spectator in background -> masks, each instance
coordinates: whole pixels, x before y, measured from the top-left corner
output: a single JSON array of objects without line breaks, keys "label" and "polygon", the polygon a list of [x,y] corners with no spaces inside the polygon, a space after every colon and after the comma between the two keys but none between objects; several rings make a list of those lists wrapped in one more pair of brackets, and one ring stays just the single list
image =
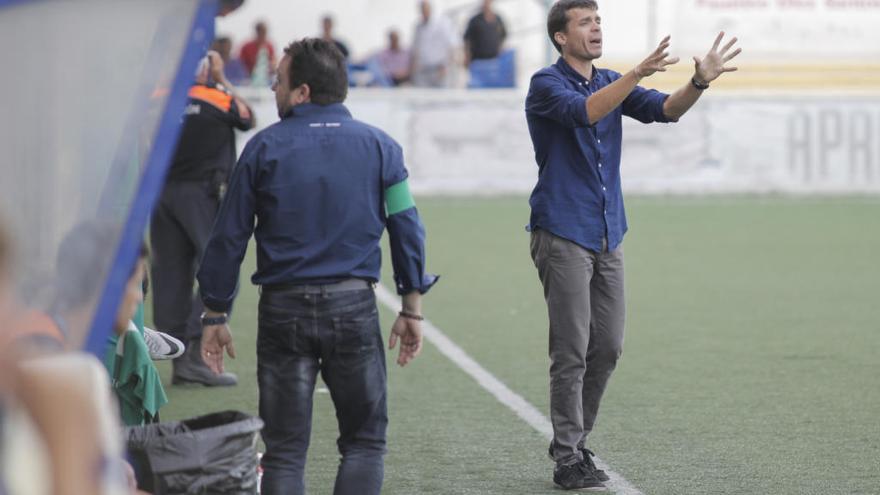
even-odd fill
[{"label": "spectator in background", "polygon": [[243,63],[238,59],[233,59],[231,55],[232,49],[232,43],[231,38],[224,36],[216,39],[212,44],[211,49],[217,52],[220,56],[224,63],[224,73],[227,79],[234,85],[240,85],[249,82],[249,72]]},{"label": "spectator in background", "polygon": [[[268,40],[267,33],[267,27],[264,21],[258,21],[255,26],[255,31],[256,37],[243,45],[240,51],[239,58],[247,70],[248,76],[255,77],[254,70],[257,64],[262,51],[267,59],[268,69],[271,72],[275,65],[275,51],[272,43]],[[271,73],[259,75],[260,78],[264,76],[268,77]]]},{"label": "spectator in background", "polygon": [[342,54],[346,61],[349,57],[349,50],[345,44],[333,36],[334,19],[329,14],[322,17],[322,39],[329,42],[333,43]]},{"label": "spectator in background", "polygon": [[[199,383],[209,386],[235,385],[238,379],[232,374],[214,375],[200,358],[201,325],[199,316],[202,311],[201,300],[193,297],[194,278],[237,156],[234,129],[247,130],[255,126],[252,111],[243,99],[234,94],[234,88],[224,76],[222,59],[218,53],[210,51],[199,67],[195,83],[190,89],[184,124],[163,192],[156,205],[151,220],[150,232],[153,261],[151,268],[151,279],[154,285],[153,316],[156,327],[187,343],[184,355],[173,361],[172,384]],[[217,84],[209,83],[209,75]]]},{"label": "spectator in background", "polygon": [[492,10],[492,0],[483,0],[481,11],[470,19],[464,34],[465,50],[465,65],[469,65],[472,60],[497,58],[507,34],[502,18]]},{"label": "spectator in background", "polygon": [[457,43],[457,38],[451,25],[445,17],[438,15],[432,15],[432,8],[429,1],[424,0],[420,2],[422,20],[416,27],[413,40],[412,51],[411,69],[412,81],[415,86],[426,87],[444,87],[448,85],[448,73],[454,57]]},{"label": "spectator in background", "polygon": [[388,47],[378,53],[375,57],[376,61],[388,78],[392,81],[394,86],[398,86],[403,83],[409,80],[410,74],[410,51],[405,49],[400,46],[399,33],[393,29],[388,32]]}]

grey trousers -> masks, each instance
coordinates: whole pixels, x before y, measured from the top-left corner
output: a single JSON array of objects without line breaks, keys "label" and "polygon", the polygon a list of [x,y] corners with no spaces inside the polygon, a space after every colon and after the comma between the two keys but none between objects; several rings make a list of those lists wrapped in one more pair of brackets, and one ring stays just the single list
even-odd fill
[{"label": "grey trousers", "polygon": [[534,230],[531,237],[531,253],[542,283],[549,316],[549,344],[551,391],[550,406],[554,437],[551,447],[557,465],[567,465],[583,459],[579,449],[584,447],[587,435],[592,431],[603,392],[622,351],[625,316],[623,253],[620,247],[612,251],[594,252],[544,230]]}]

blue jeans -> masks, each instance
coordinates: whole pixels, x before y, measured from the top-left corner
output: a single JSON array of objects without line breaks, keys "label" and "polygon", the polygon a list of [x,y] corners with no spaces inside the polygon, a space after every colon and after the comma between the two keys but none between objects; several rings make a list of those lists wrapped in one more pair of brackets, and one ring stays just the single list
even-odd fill
[{"label": "blue jeans", "polygon": [[310,437],[313,395],[318,371],[328,388],[335,406],[340,434],[337,443],[342,458],[336,478],[334,495],[379,494],[383,480],[387,422],[385,358],[374,293],[370,288],[337,292],[304,292],[299,288],[263,290],[260,298],[257,351],[260,415],[265,424],[262,434],[267,450],[261,461],[264,471],[260,492],[265,495],[305,494],[304,470]]}]

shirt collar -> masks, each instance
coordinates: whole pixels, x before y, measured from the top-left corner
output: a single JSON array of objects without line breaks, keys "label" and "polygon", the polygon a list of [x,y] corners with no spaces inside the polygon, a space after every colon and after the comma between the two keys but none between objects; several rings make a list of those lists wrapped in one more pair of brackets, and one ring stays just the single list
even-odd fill
[{"label": "shirt collar", "polygon": [[590,81],[585,78],[577,71],[573,68],[560,55],[555,65],[560,72],[571,80],[579,84],[586,84],[595,79],[598,73],[598,69],[593,64]]},{"label": "shirt collar", "polygon": [[351,117],[350,111],[341,103],[335,103],[327,105],[321,105],[313,103],[303,103],[292,107],[284,114],[283,118],[297,117],[302,118],[302,117],[321,116]]}]

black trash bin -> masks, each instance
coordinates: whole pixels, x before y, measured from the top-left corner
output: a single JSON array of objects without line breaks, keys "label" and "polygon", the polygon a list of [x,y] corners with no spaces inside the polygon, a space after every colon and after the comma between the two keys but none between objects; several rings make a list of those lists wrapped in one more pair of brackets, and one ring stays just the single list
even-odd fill
[{"label": "black trash bin", "polygon": [[126,428],[124,432],[130,457],[137,477],[139,488],[155,495],[248,495],[257,493],[257,475],[258,461],[256,449],[257,434],[263,426],[262,419],[238,411],[224,411],[177,422],[171,422]]}]

